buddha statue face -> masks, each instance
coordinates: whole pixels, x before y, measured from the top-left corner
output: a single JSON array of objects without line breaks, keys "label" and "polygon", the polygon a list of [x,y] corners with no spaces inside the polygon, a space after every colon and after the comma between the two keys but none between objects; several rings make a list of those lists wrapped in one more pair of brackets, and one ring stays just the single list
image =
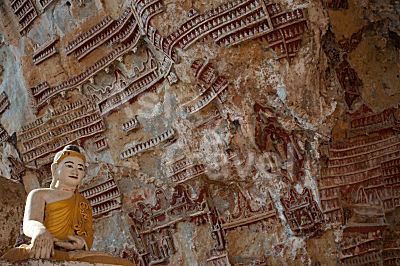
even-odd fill
[{"label": "buddha statue face", "polygon": [[61,151],[56,154],[51,168],[53,179],[50,188],[62,188],[65,190],[76,189],[79,185],[85,175],[85,167],[86,159],[84,155],[81,151],[80,147],[72,145],[68,145]]},{"label": "buddha statue face", "polygon": [[63,159],[57,166],[56,175],[57,173],[58,178],[58,182],[63,185],[72,186],[78,186],[81,182],[83,178],[85,175],[85,168],[83,160],[81,158],[73,156],[68,156]]},{"label": "buddha statue face", "polygon": [[74,156],[68,156],[64,158],[58,163],[53,163],[52,168],[53,176],[57,179],[56,187],[76,187],[80,184],[82,180],[85,175],[85,169],[84,162],[81,158]]}]

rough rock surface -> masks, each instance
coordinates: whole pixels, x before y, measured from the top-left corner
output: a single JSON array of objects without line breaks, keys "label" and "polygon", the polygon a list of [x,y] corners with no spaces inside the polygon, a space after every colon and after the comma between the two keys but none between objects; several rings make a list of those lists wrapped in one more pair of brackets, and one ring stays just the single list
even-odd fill
[{"label": "rough rock surface", "polygon": [[322,265],[399,264],[400,148],[400,5],[398,1],[340,0],[231,0],[152,0],[5,0],[0,2],[0,148],[1,203],[0,253],[14,246],[23,213],[24,191],[51,184],[50,163],[55,153],[70,142],[85,147],[88,159],[87,174],[80,189],[93,205],[95,237],[93,249],[127,258],[139,265],[159,264],[182,265]]},{"label": "rough rock surface", "polygon": [[24,208],[25,196],[25,192],[22,184],[17,184],[11,181],[7,180],[2,180],[0,191],[1,194],[0,209],[1,210],[0,215],[1,219],[0,220],[0,253],[3,254],[8,248],[13,246],[19,236],[20,226],[22,224],[22,220]]}]

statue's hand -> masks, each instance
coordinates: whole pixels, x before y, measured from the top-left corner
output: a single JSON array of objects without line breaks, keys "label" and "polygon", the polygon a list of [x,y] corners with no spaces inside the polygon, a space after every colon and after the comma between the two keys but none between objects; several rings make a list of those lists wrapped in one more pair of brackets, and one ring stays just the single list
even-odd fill
[{"label": "statue's hand", "polygon": [[51,257],[49,256],[54,256],[54,238],[51,234],[47,229],[42,229],[34,236],[32,238],[31,245],[31,249],[29,255],[30,258],[34,258],[37,259],[41,258],[46,259]]},{"label": "statue's hand", "polygon": [[81,250],[85,249],[85,245],[86,243],[84,238],[80,236],[73,235],[69,235],[66,237],[70,240],[68,241],[66,241],[58,240],[54,242],[56,245],[64,248],[70,250]]}]

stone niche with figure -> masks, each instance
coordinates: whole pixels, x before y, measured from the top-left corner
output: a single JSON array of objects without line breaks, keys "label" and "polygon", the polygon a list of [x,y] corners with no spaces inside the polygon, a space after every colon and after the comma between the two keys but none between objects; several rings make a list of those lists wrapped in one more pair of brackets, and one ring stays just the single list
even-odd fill
[{"label": "stone niche with figure", "polygon": [[96,262],[127,265],[322,265],[399,264],[400,155],[399,32],[398,7],[390,1],[376,3],[357,0],[292,1],[280,0],[151,0],[3,0],[0,11],[0,259],[0,264],[90,265]]}]

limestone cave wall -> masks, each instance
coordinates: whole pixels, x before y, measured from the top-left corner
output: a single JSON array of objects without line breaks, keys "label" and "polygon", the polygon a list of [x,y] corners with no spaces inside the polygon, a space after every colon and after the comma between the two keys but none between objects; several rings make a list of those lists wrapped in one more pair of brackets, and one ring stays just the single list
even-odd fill
[{"label": "limestone cave wall", "polygon": [[93,206],[95,237],[93,249],[126,258],[138,265],[355,265],[370,264],[398,265],[400,261],[399,223],[400,191],[400,2],[387,0],[132,0],[0,0],[0,192],[0,254],[24,240],[20,231],[26,194],[34,188],[49,186],[51,181],[50,166],[55,153],[68,144],[78,144],[86,150],[88,160],[87,173],[80,190]]}]

